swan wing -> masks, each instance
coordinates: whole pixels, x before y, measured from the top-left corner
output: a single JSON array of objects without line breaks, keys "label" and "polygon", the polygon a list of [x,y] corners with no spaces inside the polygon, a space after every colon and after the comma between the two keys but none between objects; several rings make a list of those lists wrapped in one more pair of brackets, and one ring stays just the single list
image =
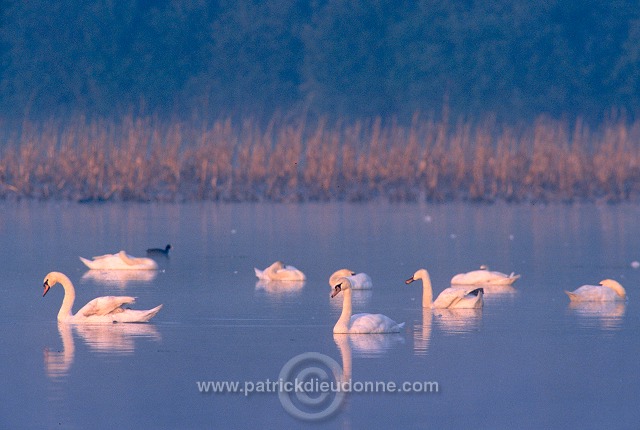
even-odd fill
[{"label": "swan wing", "polygon": [[138,265],[142,259],[136,258],[129,255],[124,251],[119,251],[121,252],[117,254],[120,259],[124,264],[133,266],[134,265]]},{"label": "swan wing", "polygon": [[160,305],[152,309],[147,310],[143,310],[123,309],[122,312],[111,314],[113,322],[131,323],[142,322],[147,322],[157,314],[164,305]]},{"label": "swan wing", "polygon": [[454,276],[451,280],[451,284],[458,285],[462,285],[478,283],[486,282],[489,278],[487,270],[476,270],[465,273],[461,273]]},{"label": "swan wing", "polygon": [[131,304],[135,302],[135,298],[127,296],[104,296],[93,299],[89,302],[78,311],[76,315],[80,315],[86,318],[93,316],[100,316],[122,312],[125,310],[121,307],[127,304]]},{"label": "swan wing", "polygon": [[[433,308],[451,308],[456,306],[460,302],[466,299],[471,292],[476,290],[476,288],[472,288],[450,287],[441,292],[440,294],[433,303]],[[474,295],[471,300],[475,300],[478,298]]]},{"label": "swan wing", "polygon": [[502,285],[509,285],[513,284],[516,280],[520,278],[521,275],[512,272],[508,275],[504,273],[500,272],[492,272],[492,279],[487,284]]},{"label": "swan wing", "polygon": [[99,260],[103,259],[117,256],[117,254],[104,254],[106,255],[94,256],[93,255],[92,260]]},{"label": "swan wing", "polygon": [[617,296],[615,292],[609,288],[596,285],[584,285],[571,292],[565,290],[571,301],[578,302],[583,301],[590,302],[613,301],[617,300]]},{"label": "swan wing", "polygon": [[139,258],[131,256],[127,254],[122,250],[118,255],[122,262],[127,266],[141,266],[147,268],[157,268],[155,261],[149,258]]},{"label": "swan wing", "polygon": [[372,287],[372,281],[370,277],[365,273],[359,273],[350,277],[354,280],[353,284],[353,289],[371,289]]},{"label": "swan wing", "polygon": [[433,303],[433,308],[448,308],[452,306],[463,298],[466,294],[467,289],[463,288],[451,287],[446,289],[441,292]]},{"label": "swan wing", "polygon": [[353,315],[351,316],[349,333],[357,334],[374,333],[397,333],[403,328],[405,323],[401,323],[399,324],[387,316],[380,314],[372,314],[362,313]]},{"label": "swan wing", "polygon": [[451,280],[451,284],[456,285],[472,285],[511,284],[521,276],[514,273],[508,275],[504,273],[496,271],[479,270],[468,272],[455,275]]},{"label": "swan wing", "polygon": [[307,280],[304,274],[294,266],[285,266],[285,267],[274,271],[271,279],[276,280],[289,280],[296,281]]}]

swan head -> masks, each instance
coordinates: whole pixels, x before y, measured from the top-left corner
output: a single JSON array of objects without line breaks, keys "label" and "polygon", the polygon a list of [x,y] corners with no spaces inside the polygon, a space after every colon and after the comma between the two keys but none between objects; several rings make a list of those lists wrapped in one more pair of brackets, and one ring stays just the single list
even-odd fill
[{"label": "swan head", "polygon": [[415,272],[413,276],[406,280],[405,279],[405,284],[409,284],[413,282],[421,279],[423,280],[427,280],[429,279],[429,275],[426,269],[420,269]]},{"label": "swan head", "polygon": [[51,288],[51,284],[50,286],[48,279],[45,279],[43,285],[44,289],[43,296],[44,297],[50,289]]},{"label": "swan head", "polygon": [[45,276],[43,283],[44,290],[43,293],[43,297],[47,294],[51,287],[55,286],[58,283],[63,279],[68,279],[66,276],[59,272],[51,272]]},{"label": "swan head", "polygon": [[335,286],[331,295],[331,299],[332,298],[334,297],[342,291],[350,290],[352,286],[350,280],[346,277],[344,277],[339,279],[339,283]]},{"label": "swan head", "polygon": [[612,279],[605,279],[600,282],[600,285],[603,286],[610,288],[616,292],[616,294],[622,298],[626,298],[626,292],[622,285],[618,282]]},{"label": "swan head", "polygon": [[334,272],[330,277],[329,283],[332,287],[336,285],[339,281],[341,278],[355,275],[356,273],[350,270],[345,268],[346,269],[341,269]]}]

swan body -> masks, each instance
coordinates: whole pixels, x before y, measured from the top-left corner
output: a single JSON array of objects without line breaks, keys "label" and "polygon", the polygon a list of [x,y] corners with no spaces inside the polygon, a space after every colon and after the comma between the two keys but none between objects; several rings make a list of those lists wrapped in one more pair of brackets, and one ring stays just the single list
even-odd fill
[{"label": "swan body", "polygon": [[348,269],[340,269],[332,274],[329,280],[329,285],[333,288],[338,282],[340,278],[345,277],[349,277],[352,281],[352,290],[363,289],[371,289],[373,285],[370,277],[365,273],[356,273]]},{"label": "swan body", "polygon": [[341,315],[333,329],[333,333],[367,334],[370,333],[399,333],[404,326],[404,322],[399,324],[387,316],[380,314],[359,313],[352,315],[352,305],[351,301],[352,295],[352,281],[349,276],[338,279],[338,283],[334,288],[331,298],[335,297],[338,293],[343,292],[343,306]]},{"label": "swan body", "polygon": [[572,302],[601,302],[622,301],[626,300],[626,292],[622,285],[616,281],[611,279],[605,279],[598,285],[584,285],[580,287],[572,292],[566,291],[565,292],[569,297]]},{"label": "swan body", "polygon": [[108,323],[121,322],[125,323],[142,322],[146,322],[156,315],[162,307],[161,305],[149,310],[134,310],[123,307],[135,302],[135,298],[127,296],[106,296],[93,299],[84,306],[74,315],[72,309],[75,299],[75,290],[73,284],[67,276],[59,272],[50,272],[45,278],[43,284],[44,289],[43,297],[46,295],[50,288],[60,283],[64,289],[64,298],[60,309],[57,318],[59,322],[83,323]]},{"label": "swan body", "polygon": [[464,287],[450,287],[442,291],[433,303],[432,301],[433,293],[430,277],[426,269],[418,269],[413,276],[404,282],[408,284],[420,279],[423,281],[423,301],[422,303],[424,308],[448,309],[477,309],[483,307],[483,298],[484,292],[482,288]]},{"label": "swan body", "polygon": [[496,271],[490,271],[487,266],[482,265],[479,270],[469,271],[471,272],[456,274],[451,280],[451,285],[512,285],[520,276],[512,272],[512,273],[508,275],[504,273]]},{"label": "swan body", "polygon": [[156,262],[149,258],[138,258],[130,256],[124,251],[120,251],[119,253],[113,254],[108,254],[100,256],[96,256],[91,260],[81,257],[78,258],[90,269],[95,270],[157,270],[158,266]]},{"label": "swan body", "polygon": [[261,270],[254,268],[255,273],[257,278],[262,280],[289,281],[302,281],[306,280],[305,274],[293,266],[287,265],[280,261],[277,261],[265,269]]}]

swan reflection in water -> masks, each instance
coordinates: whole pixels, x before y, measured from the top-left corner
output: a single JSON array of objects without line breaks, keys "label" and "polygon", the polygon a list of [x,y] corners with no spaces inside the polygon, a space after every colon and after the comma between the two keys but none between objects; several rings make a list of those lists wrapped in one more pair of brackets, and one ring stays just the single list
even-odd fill
[{"label": "swan reflection in water", "polygon": [[83,282],[92,281],[104,286],[113,287],[117,287],[121,289],[125,289],[129,283],[150,283],[156,278],[158,271],[156,270],[89,270],[82,275],[81,279]]},{"label": "swan reflection in water", "polygon": [[424,356],[427,352],[430,344],[432,327],[433,313],[431,309],[427,308],[423,308],[422,315],[422,319],[421,323],[416,323],[413,330],[414,344],[414,354],[418,356]]},{"label": "swan reflection in water", "polygon": [[626,302],[616,301],[618,302],[571,302],[568,306],[569,311],[577,316],[579,325],[585,328],[600,328],[607,331],[618,330],[622,327],[622,324],[626,310]]},{"label": "swan reflection in water", "polygon": [[354,352],[356,357],[378,357],[383,355],[397,345],[405,343],[402,335],[397,333],[365,334],[343,334],[334,333],[333,337],[342,357],[343,380],[346,381],[352,378],[352,356]]},{"label": "swan reflection in water", "polygon": [[62,351],[53,351],[47,348],[44,351],[44,362],[47,376],[53,379],[66,377],[73,363],[75,355],[75,345],[73,331],[74,329],[78,337],[82,339],[92,352],[125,355],[133,354],[135,347],[135,338],[148,338],[155,341],[161,340],[161,336],[153,325],[145,324],[71,324],[59,322],[58,329],[62,342]]},{"label": "swan reflection in water", "polygon": [[256,291],[263,290],[268,293],[276,295],[279,294],[286,294],[294,292],[301,292],[301,291],[305,284],[305,281],[289,281],[269,280],[265,280],[261,279],[256,282],[255,287]]},{"label": "swan reflection in water", "polygon": [[445,333],[452,334],[457,334],[473,332],[479,330],[482,318],[482,309],[433,309],[433,317],[437,324]]},{"label": "swan reflection in water", "polygon": [[[370,289],[361,289],[359,290],[352,290],[352,305],[354,309],[355,313],[362,312],[358,309],[366,309],[373,296],[373,291]],[[343,301],[341,300],[330,300],[330,304],[332,308],[338,311],[342,311]]]}]

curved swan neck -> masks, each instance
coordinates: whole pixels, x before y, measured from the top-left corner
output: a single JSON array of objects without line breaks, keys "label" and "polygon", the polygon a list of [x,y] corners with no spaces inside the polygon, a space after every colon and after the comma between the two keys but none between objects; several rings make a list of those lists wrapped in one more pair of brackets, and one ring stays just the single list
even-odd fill
[{"label": "curved swan neck", "polygon": [[432,306],[433,295],[432,286],[429,274],[426,270],[421,270],[419,273],[419,278],[422,279],[423,285],[423,291],[422,306],[428,308]]},{"label": "curved swan neck", "polygon": [[622,298],[626,298],[626,292],[622,285],[616,281],[611,279],[602,280],[600,284],[613,290],[618,296]]},{"label": "curved swan neck", "polygon": [[343,303],[341,315],[334,328],[334,333],[338,329],[342,329],[338,332],[344,333],[348,332],[349,328],[350,321],[352,314],[352,303],[351,288],[346,289],[342,290],[343,298]]},{"label": "curved swan neck", "polygon": [[72,312],[72,308],[75,300],[75,290],[73,285],[69,278],[65,275],[61,273],[56,273],[53,279],[50,283],[56,282],[61,284],[64,289],[64,298],[60,309],[57,317],[58,321],[63,321],[67,320],[73,316]]}]

